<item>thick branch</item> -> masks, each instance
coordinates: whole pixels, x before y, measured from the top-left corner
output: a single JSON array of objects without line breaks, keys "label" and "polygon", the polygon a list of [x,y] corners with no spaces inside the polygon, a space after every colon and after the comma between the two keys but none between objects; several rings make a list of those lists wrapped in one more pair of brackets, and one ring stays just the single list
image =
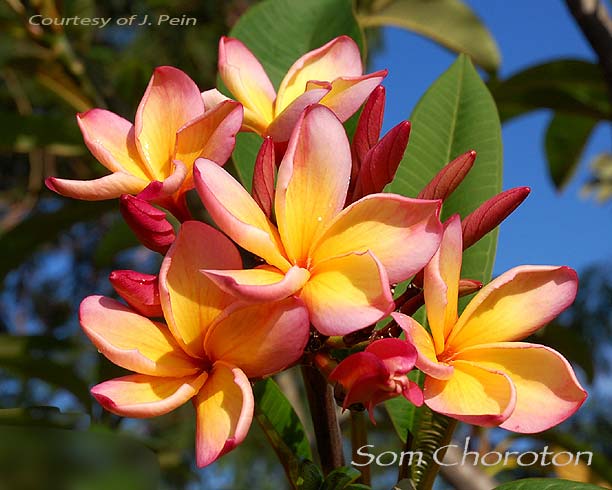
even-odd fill
[{"label": "thick branch", "polygon": [[565,0],[567,7],[598,57],[608,88],[610,97],[612,104],[612,21],[605,5],[601,0]]},{"label": "thick branch", "polygon": [[302,366],[302,372],[314,428],[318,451],[323,471],[325,475],[335,469],[344,465],[344,459],[342,447],[342,437],[336,414],[336,405],[331,388],[324,377],[316,368],[309,366]]}]

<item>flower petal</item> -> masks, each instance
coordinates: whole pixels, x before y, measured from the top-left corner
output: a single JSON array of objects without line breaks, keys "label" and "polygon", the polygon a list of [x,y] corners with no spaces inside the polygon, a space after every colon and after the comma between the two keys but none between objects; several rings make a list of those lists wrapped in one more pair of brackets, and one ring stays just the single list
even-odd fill
[{"label": "flower petal", "polygon": [[79,312],[81,326],[94,345],[112,362],[120,366],[138,373],[156,376],[185,376],[196,373],[198,369],[196,362],[184,353],[165,326],[143,317],[117,301],[103,296],[89,296],[82,301]]},{"label": "flower petal", "polygon": [[165,414],[181,406],[195,395],[207,379],[207,372],[191,376],[175,378],[159,377],[138,374],[121,377],[104,382],[93,387],[90,392],[102,406],[107,410],[118,415],[137,418],[153,417]]},{"label": "flower petal", "polygon": [[156,68],[137,111],[135,123],[136,144],[142,159],[149,168],[149,172],[155,180],[164,181],[172,172],[172,163],[177,131],[187,123],[204,113],[204,104],[199,90],[194,82],[181,70],[168,66],[162,66]]},{"label": "flower petal", "polygon": [[275,208],[279,231],[289,259],[299,265],[304,266],[312,243],[334,217],[342,208],[346,197],[351,169],[351,157],[349,144],[342,124],[330,110],[320,105],[315,105],[307,109],[298,123],[290,139],[287,150],[280,165],[277,180]]},{"label": "flower petal", "polygon": [[222,37],[219,44],[219,72],[223,81],[233,96],[251,112],[250,117],[255,116],[256,120],[248,122],[255,125],[260,133],[273,120],[273,105],[276,94],[271,82],[260,63],[247,47],[237,39],[226,37]]},{"label": "flower petal", "polygon": [[159,295],[158,276],[154,275],[146,274],[131,270],[115,270],[110,273],[109,277],[109,281],[119,296],[120,296],[136,311],[144,316],[151,317],[162,317],[163,313],[161,307]]},{"label": "flower petal", "polygon": [[152,177],[141,160],[136,145],[133,125],[128,121],[114,113],[103,109],[95,109],[77,114],[77,121],[86,145],[96,159],[109,170],[113,172],[124,172],[149,182]]},{"label": "flower petal", "polygon": [[331,89],[331,84],[324,82],[309,82],[304,93],[299,96],[288,105],[281,113],[276,116],[274,120],[268,127],[266,131],[266,135],[271,136],[275,142],[283,142],[288,140],[300,117],[305,108],[310,105],[318,103]]},{"label": "flower petal", "polygon": [[211,110],[221,103],[233,100],[223,94],[215,88],[214,89],[210,89],[201,93],[205,108],[205,111]]},{"label": "flower petal", "polygon": [[243,109],[239,103],[232,101],[225,101],[185,125],[177,133],[174,159],[183,162],[187,169],[188,173],[187,181],[183,186],[185,190],[193,188],[192,168],[196,158],[202,157],[210,159],[220,165],[224,165],[234,149],[236,133],[240,130],[243,117]]},{"label": "flower petal", "polygon": [[486,343],[511,341],[523,339],[554,318],[574,301],[577,289],[577,275],[573,269],[566,267],[542,266],[520,266],[507,271],[480,290],[464,310],[447,341],[447,346],[451,346],[455,352],[471,346]]},{"label": "flower petal", "polygon": [[194,172],[196,188],[203,202],[213,219],[222,230],[239,245],[264,259],[270,264],[284,271],[289,270],[290,264],[284,256],[283,247],[277,231],[254,200],[242,186],[223,169],[215,163],[205,159],[198,159]]},{"label": "flower petal", "polygon": [[109,175],[93,180],[73,180],[48,177],[45,181],[46,186],[51,190],[63,196],[72,198],[92,201],[112,199],[117,198],[123,194],[137,194],[147,186],[148,182],[123,172],[116,172]]},{"label": "flower petal", "polygon": [[306,86],[308,81],[326,81],[331,82],[340,77],[362,76],[363,68],[359,49],[355,42],[348,36],[341,36],[332,40],[321,47],[311,51],[302,56],[293,64],[280,84],[275,104],[275,111],[278,115],[294,100],[305,91]]},{"label": "flower petal", "polygon": [[247,434],[253,417],[254,401],[250,382],[241,370],[223,362],[218,361],[214,365],[206,382],[194,400],[197,415],[196,426],[196,460],[198,467],[206,466],[233,449],[243,441]]},{"label": "flower petal", "polygon": [[346,393],[342,406],[344,410],[354,403],[359,403],[368,404],[381,389],[389,378],[390,374],[381,359],[373,353],[365,351],[352,354],[345,359],[329,374],[329,381],[340,383]]},{"label": "flower petal", "polygon": [[544,346],[521,342],[501,342],[469,348],[457,354],[456,358],[473,362],[488,369],[502,371],[510,377],[516,389],[517,395],[516,406],[510,417],[500,426],[508,430],[523,433],[541,432],[561,423],[578,410],[588,395],[578,381],[571,366],[563,356],[554,350]]},{"label": "flower petal", "polygon": [[382,70],[367,75],[352,77],[344,76],[337,79],[332,82],[332,90],[322,99],[320,103],[331,109],[343,123],[354,114],[365,101],[375,88],[380,84],[387,74],[387,70]]},{"label": "flower petal", "polygon": [[301,301],[295,298],[288,298],[279,302],[245,306],[236,304],[224,311],[207,335],[204,345],[207,354],[212,361],[220,360],[240,367],[248,377],[262,377],[278,372],[298,360],[302,355],[309,337],[309,325],[308,312]]},{"label": "flower petal", "polygon": [[417,352],[415,348],[410,342],[394,338],[385,338],[373,342],[366,347],[365,352],[369,352],[375,355],[381,360],[392,375],[401,374],[405,374],[414,368],[417,357]]},{"label": "flower petal", "polygon": [[376,322],[392,311],[394,304],[390,291],[388,279],[385,270],[373,254],[367,252],[351,254],[327,260],[318,264],[311,271],[311,277],[302,290],[300,297],[306,304],[310,313],[312,323],[318,331],[325,335],[344,335],[365,327]]},{"label": "flower petal", "polygon": [[268,302],[281,300],[299,291],[308,280],[310,276],[308,270],[293,265],[285,274],[274,268],[260,268],[228,271],[206,270],[201,271],[219,287],[226,292],[244,301],[251,302]]},{"label": "flower petal", "polygon": [[169,250],[161,266],[159,280],[161,304],[170,329],[181,346],[192,355],[198,357],[204,356],[202,343],[207,329],[222,310],[232,302],[233,298],[217,288],[211,280],[198,271],[208,267],[235,269],[241,267],[241,258],[235,246],[223,234],[206,224],[195,221],[188,221],[183,223],[175,241]]},{"label": "flower petal", "polygon": [[432,338],[422,325],[412,318],[401,313],[390,313],[393,318],[404,331],[407,337],[414,345],[417,350],[418,356],[416,363],[417,367],[426,374],[437,379],[448,379],[452,376],[454,369],[451,365],[444,363],[438,362]]},{"label": "flower petal", "polygon": [[424,295],[428,319],[437,355],[445,350],[445,340],[456,323],[458,318],[458,291],[462,259],[462,230],[459,215],[454,215],[445,223],[443,236],[440,247],[424,270]]},{"label": "flower petal", "polygon": [[352,252],[363,252],[369,249],[385,267],[391,283],[397,283],[410,277],[427,264],[439,246],[442,234],[442,227],[438,218],[440,202],[418,200],[392,194],[374,194],[366,196],[343,210],[332,222],[318,241],[313,245],[310,254],[315,265],[318,261]]},{"label": "flower petal", "polygon": [[488,370],[466,361],[457,361],[453,363],[454,369],[453,375],[450,379],[440,380],[430,377],[426,377],[424,387],[424,396],[426,405],[434,411],[471,424],[483,426],[497,426],[509,417],[516,404],[516,392],[510,379],[504,373]]}]

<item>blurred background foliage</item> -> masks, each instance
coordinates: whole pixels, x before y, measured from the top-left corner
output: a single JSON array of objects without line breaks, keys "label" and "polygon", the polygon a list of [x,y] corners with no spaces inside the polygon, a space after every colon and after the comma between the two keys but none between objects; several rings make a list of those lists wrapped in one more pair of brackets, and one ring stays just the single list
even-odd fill
[{"label": "blurred background foliage", "polygon": [[[104,3],[91,0],[4,0],[0,8],[0,281],[0,490],[50,489],[145,488],[286,489],[284,473],[258,425],[254,424],[245,444],[205,470],[196,470],[193,459],[194,422],[191,404],[155,420],[122,419],[101,410],[87,392],[91,385],[121,374],[121,370],[101,357],[78,329],[77,308],[82,298],[92,293],[114,295],[106,278],[112,269],[130,269],[156,274],[161,258],[141,247],[120,218],[116,202],[82,202],[59,198],[44,188],[43,179],[50,174],[86,180],[101,175],[102,169],[84,147],[74,115],[93,107],[105,107],[131,120],[154,67],[168,63],[187,72],[202,89],[215,86],[217,42],[256,0],[199,1],[113,0]],[[493,35],[461,0],[358,0],[354,5],[356,18],[365,32],[370,54],[380,46],[379,28],[389,24],[415,31],[456,52],[466,53],[485,75],[503,121],[546,107],[555,112],[544,138],[552,182],[560,189],[571,179],[594,126],[612,117],[611,89],[598,65],[579,60],[557,60],[533,67],[502,81],[495,75],[501,59]],[[600,458],[594,466],[556,476],[611,485],[612,427],[609,417],[611,393],[605,389],[612,374],[612,272],[610,264],[597,264],[581,274],[581,288],[575,305],[534,339],[563,351],[591,387],[587,406],[566,424],[537,437],[511,437],[504,431],[463,428],[458,434],[471,434],[479,451],[516,444],[526,448],[554,444],[558,448],[595,450]],[[35,26],[27,20],[35,14],[47,17],[127,17],[131,14],[197,18],[197,25],[135,27]],[[612,160],[608,151],[593,162],[593,177],[584,190],[604,201],[612,196]],[[309,419],[299,378],[290,371],[277,379],[308,429]],[[474,470],[500,482],[527,476],[551,476],[551,468],[478,468]],[[371,442],[380,450],[402,450],[390,421],[381,410]],[[374,488],[390,488],[396,480],[397,468],[378,469],[374,475]],[[348,421],[343,418],[343,428],[348,433]],[[443,474],[448,483],[454,475]]]}]

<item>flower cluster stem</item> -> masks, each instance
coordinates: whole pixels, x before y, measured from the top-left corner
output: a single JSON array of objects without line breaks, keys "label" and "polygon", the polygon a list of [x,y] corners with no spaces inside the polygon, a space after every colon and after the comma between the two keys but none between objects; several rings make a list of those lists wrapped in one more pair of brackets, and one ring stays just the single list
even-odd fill
[{"label": "flower cluster stem", "polygon": [[342,447],[342,437],[336,413],[336,406],[332,391],[325,378],[317,369],[311,366],[302,366],[302,372],[311,414],[317,446],[323,472],[325,476],[335,469],[344,465],[344,457]]},{"label": "flower cluster stem", "polygon": [[[366,463],[365,459],[357,453],[358,449],[368,444],[366,422],[364,411],[350,411],[351,429],[352,460],[356,463]],[[370,465],[366,465],[362,466],[358,466],[361,472],[361,476],[359,482],[367,485],[371,485],[371,476]]]}]

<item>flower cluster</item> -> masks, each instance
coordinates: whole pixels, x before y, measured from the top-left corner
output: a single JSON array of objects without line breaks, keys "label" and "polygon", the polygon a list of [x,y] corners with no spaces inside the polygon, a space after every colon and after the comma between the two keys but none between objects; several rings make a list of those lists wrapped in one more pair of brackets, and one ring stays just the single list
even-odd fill
[{"label": "flower cluster", "polygon": [[[236,102],[214,89],[202,92],[184,72],[167,66],[156,69],[137,111],[134,124],[106,110],[94,109],[76,117],[88,149],[112,174],[90,182],[48,178],[47,187],[65,196],[89,200],[119,198],[122,215],[144,246],[165,255],[158,276],[131,271],[114,271],[109,279],[124,302],[91,295],[81,303],[80,322],[85,333],[108,360],[135,373],[93,386],[92,395],[108,410],[121,416],[148,417],[164,414],[192,399],[197,415],[197,464],[203,467],[238,445],[245,437],[253,417],[252,380],[271,375],[294,364],[329,355],[328,338],[337,344],[354,335],[358,350],[325,373],[343,392],[342,407],[365,404],[373,421],[374,405],[400,394],[413,403],[469,423],[500,426],[518,432],[538,432],[561,422],[578,409],[586,396],[567,361],[552,349],[519,341],[559,314],[576,297],[577,277],[568,267],[523,266],[509,271],[482,288],[458,318],[458,297],[482,287],[480,283],[460,278],[462,251],[497,226],[527,196],[528,188],[511,189],[487,201],[469,216],[440,221],[440,207],[474,165],[475,153],[470,151],[450,162],[415,199],[382,191],[394,176],[408,142],[410,123],[402,122],[380,139],[385,100],[384,71],[364,75],[358,46],[344,35],[297,59],[276,91],[259,62],[240,40],[223,37],[219,46],[219,75]],[[264,138],[256,161],[251,194],[224,169],[239,131],[253,131]],[[193,187],[218,228],[193,220],[184,197]],[[354,137],[350,142],[342,123],[363,106]],[[425,303],[429,331],[409,316]],[[313,331],[324,341],[318,351],[303,355]],[[236,244],[252,255],[256,267],[245,269]],[[408,373],[417,368],[426,375],[422,388],[408,378]],[[411,279],[411,288],[394,300],[393,286]],[[392,323],[377,330],[374,325],[391,315]],[[168,219],[167,211],[181,223],[177,230]]]}]

